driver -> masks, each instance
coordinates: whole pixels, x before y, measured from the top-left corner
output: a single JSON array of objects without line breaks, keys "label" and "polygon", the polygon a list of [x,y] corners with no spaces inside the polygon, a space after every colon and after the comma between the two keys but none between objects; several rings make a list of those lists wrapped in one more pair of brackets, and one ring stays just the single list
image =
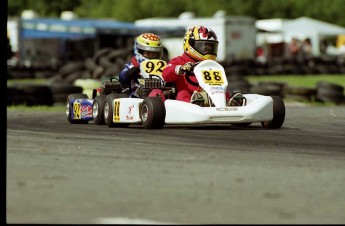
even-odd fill
[{"label": "driver", "polygon": [[[212,29],[202,26],[194,26],[185,33],[183,45],[184,51],[183,55],[172,58],[162,72],[162,76],[165,82],[175,82],[177,92],[176,99],[182,101],[187,102],[191,102],[191,97],[194,91],[198,91],[199,87],[195,76],[193,73],[193,65],[198,62],[209,59],[211,60],[215,60],[217,56],[218,44],[219,43],[216,35]],[[227,92],[227,99],[230,99],[230,96]]]},{"label": "driver", "polygon": [[[145,33],[138,36],[135,41],[134,46],[134,55],[129,63],[127,63],[122,71],[119,76],[119,80],[122,85],[129,87],[130,97],[137,97],[135,92],[139,85],[138,79],[140,76],[140,63],[146,60],[151,59],[161,59],[163,54],[163,46],[159,36],[155,34],[151,33]],[[155,96],[160,95],[164,101],[164,96],[161,90],[153,89],[149,95],[150,96]]]}]

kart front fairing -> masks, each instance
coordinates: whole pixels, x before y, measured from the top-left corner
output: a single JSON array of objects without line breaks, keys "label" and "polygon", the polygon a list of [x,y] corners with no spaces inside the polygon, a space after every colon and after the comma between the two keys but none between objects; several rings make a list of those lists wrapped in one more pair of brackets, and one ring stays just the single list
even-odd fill
[{"label": "kart front fairing", "polygon": [[228,106],[222,107],[203,107],[193,104],[185,102],[174,100],[166,100],[165,103],[166,113],[165,124],[191,124],[214,123],[248,123],[266,121],[273,119],[273,102],[271,97],[255,94],[244,94],[244,96],[247,100],[247,105],[239,107],[236,106],[232,107]]},{"label": "kart front fairing", "polygon": [[255,94],[242,94],[246,99],[246,106],[229,106],[226,100],[226,93],[228,84],[224,68],[217,62],[209,60],[205,60],[197,64],[194,69],[194,73],[198,81],[200,87],[207,93],[213,104],[212,106],[207,107],[185,102],[169,99],[165,101],[166,115],[165,122],[166,124],[211,123],[248,123],[265,121],[273,119],[273,102],[272,97]]}]

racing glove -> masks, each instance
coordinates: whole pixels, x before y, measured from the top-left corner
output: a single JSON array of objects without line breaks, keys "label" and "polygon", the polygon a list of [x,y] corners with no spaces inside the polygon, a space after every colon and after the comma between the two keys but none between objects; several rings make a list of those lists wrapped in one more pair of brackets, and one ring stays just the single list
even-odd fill
[{"label": "racing glove", "polygon": [[139,77],[140,68],[138,67],[133,67],[129,69],[126,74],[126,77],[131,80],[134,79],[135,79]]},{"label": "racing glove", "polygon": [[190,62],[186,63],[184,65],[178,66],[174,69],[177,71],[174,71],[178,73],[175,73],[181,75],[186,73],[187,72],[192,72],[194,68],[194,63]]}]

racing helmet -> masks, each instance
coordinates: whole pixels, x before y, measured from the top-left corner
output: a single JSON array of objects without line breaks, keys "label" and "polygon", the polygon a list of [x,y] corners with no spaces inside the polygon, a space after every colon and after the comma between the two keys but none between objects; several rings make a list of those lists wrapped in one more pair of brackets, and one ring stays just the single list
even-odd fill
[{"label": "racing helmet", "polygon": [[185,33],[183,46],[184,50],[185,53],[190,57],[197,61],[207,60],[205,59],[215,60],[217,56],[218,47],[218,43],[219,43],[216,35],[214,31],[209,28],[202,26],[195,26],[191,28]]},{"label": "racing helmet", "polygon": [[151,33],[145,33],[138,36],[135,41],[134,48],[134,54],[139,64],[143,61],[145,60],[152,59],[160,59],[162,58],[163,50],[163,46],[159,36],[155,34]]}]

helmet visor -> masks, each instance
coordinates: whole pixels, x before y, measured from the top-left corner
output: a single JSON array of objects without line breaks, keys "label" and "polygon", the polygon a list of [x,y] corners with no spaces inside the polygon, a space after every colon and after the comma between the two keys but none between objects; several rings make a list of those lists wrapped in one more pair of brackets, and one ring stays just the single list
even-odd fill
[{"label": "helmet visor", "polygon": [[139,53],[143,56],[148,59],[161,59],[162,55],[162,51],[156,52],[158,51],[151,51],[143,50],[139,49]]},{"label": "helmet visor", "polygon": [[162,52],[145,51],[144,51],[143,50],[143,54],[142,55],[147,58],[150,59],[161,59],[162,55]]},{"label": "helmet visor", "polygon": [[211,41],[197,40],[199,41],[195,41],[194,49],[198,51],[200,53],[204,55],[209,54],[213,55],[217,55],[218,46],[218,42]]}]

